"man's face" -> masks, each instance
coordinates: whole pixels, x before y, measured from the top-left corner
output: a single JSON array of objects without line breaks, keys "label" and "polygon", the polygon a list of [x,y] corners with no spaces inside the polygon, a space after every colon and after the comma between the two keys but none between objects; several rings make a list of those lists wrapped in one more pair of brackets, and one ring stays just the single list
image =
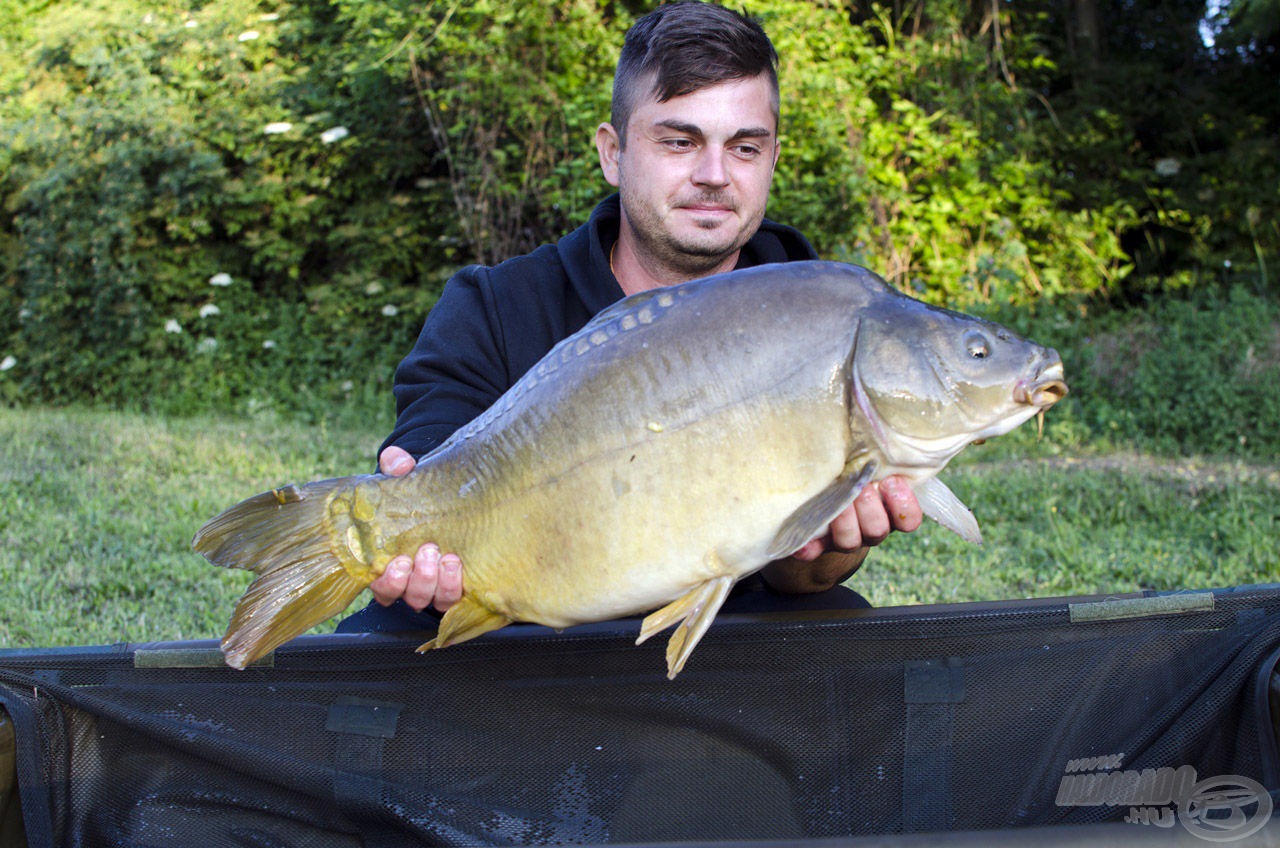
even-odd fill
[{"label": "man's face", "polygon": [[650,96],[636,104],[626,127],[625,145],[618,145],[611,125],[603,125],[597,137],[606,180],[620,189],[624,237],[629,233],[637,250],[680,275],[696,276],[713,270],[738,251],[758,229],[764,215],[771,179],[779,151],[775,113],[775,94],[766,76],[725,82],[659,103]]}]

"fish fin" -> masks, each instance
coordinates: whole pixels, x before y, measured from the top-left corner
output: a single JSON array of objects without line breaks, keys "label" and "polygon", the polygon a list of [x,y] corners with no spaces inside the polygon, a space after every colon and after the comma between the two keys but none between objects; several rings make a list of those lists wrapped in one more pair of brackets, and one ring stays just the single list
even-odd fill
[{"label": "fish fin", "polygon": [[359,478],[342,478],[269,491],[240,502],[207,522],[195,535],[191,546],[215,565],[250,570],[258,575],[239,600],[221,645],[227,664],[240,669],[308,629],[343,611],[375,577],[371,569],[365,577],[359,573],[359,564],[349,570],[333,551],[327,527],[329,498],[336,491],[353,485]]},{"label": "fish fin", "polygon": [[637,645],[641,644],[659,632],[680,622],[687,617],[698,601],[706,583],[697,586],[665,606],[651,613],[643,619],[639,636],[636,641]]},{"label": "fish fin", "polygon": [[464,595],[457,603],[450,607],[441,620],[436,637],[420,646],[417,651],[421,653],[434,648],[441,648],[461,643],[510,624],[512,620],[491,610],[472,597]]},{"label": "fish fin", "polygon": [[851,504],[859,491],[871,478],[875,470],[875,463],[869,462],[855,473],[848,470],[840,475],[831,485],[808,500],[786,519],[768,549],[768,560],[776,560],[793,554],[814,538],[837,516]]},{"label": "fish fin", "polygon": [[982,544],[982,535],[975,516],[943,482],[936,477],[930,477],[914,485],[913,490],[923,513],[944,527],[954,532],[967,541],[977,544]]},{"label": "fish fin", "polygon": [[667,647],[668,679],[674,679],[682,669],[694,649],[710,625],[727,596],[734,582],[733,578],[727,575],[709,580],[697,586],[676,600],[645,618],[637,644],[641,643],[656,633],[678,621],[679,625],[671,636]]}]

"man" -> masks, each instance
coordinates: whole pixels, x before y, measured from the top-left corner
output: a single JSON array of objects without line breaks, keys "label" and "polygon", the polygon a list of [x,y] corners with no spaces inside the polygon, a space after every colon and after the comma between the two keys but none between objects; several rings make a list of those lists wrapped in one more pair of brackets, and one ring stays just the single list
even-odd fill
[{"label": "man", "polygon": [[[454,431],[481,413],[557,342],[579,329],[596,313],[626,295],[751,265],[818,258],[800,233],[763,218],[778,151],[779,95],[774,48],[758,24],[724,8],[699,2],[682,2],[662,7],[637,21],[627,35],[615,76],[611,120],[598,126],[596,142],[604,178],[619,191],[597,207],[586,224],[557,242],[491,268],[470,266],[453,277],[428,317],[416,346],[396,373],[397,423],[378,461],[384,474],[403,475]],[[820,539],[813,540],[789,558],[766,566],[756,588],[805,596],[834,589],[860,565],[868,546],[880,543],[892,529],[915,530],[922,513],[905,479],[891,478],[867,487]],[[416,612],[432,607],[441,613],[462,596],[464,567],[459,557],[427,544],[413,558],[397,557],[370,587],[378,603],[342,623],[345,630],[412,628]],[[819,601],[819,605],[850,605],[848,598]]]}]

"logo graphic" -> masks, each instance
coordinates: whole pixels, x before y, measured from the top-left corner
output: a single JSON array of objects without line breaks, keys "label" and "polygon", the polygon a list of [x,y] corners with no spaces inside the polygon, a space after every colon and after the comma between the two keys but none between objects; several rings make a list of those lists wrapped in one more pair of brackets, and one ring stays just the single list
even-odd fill
[{"label": "logo graphic", "polygon": [[1130,810],[1123,820],[1130,823],[1170,828],[1178,820],[1192,834],[1207,841],[1228,842],[1246,837],[1260,830],[1268,821],[1273,811],[1273,802],[1266,788],[1255,780],[1237,775],[1228,775],[1200,780],[1193,766],[1119,770],[1124,754],[1069,760],[1055,802],[1060,806],[1127,806]]},{"label": "logo graphic", "polygon": [[1205,840],[1216,842],[1227,842],[1253,834],[1264,826],[1272,813],[1273,802],[1266,788],[1256,781],[1245,777],[1230,775],[1199,781],[1192,789],[1192,793],[1179,802],[1178,818],[1188,831]]}]

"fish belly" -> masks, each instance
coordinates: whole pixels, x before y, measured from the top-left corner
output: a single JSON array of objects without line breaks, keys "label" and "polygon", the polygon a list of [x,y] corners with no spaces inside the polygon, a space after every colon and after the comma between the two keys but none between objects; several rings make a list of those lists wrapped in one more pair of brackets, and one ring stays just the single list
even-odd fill
[{"label": "fish belly", "polygon": [[845,462],[845,419],[841,411],[742,405],[659,431],[645,427],[607,449],[563,459],[561,472],[532,485],[499,487],[513,493],[503,504],[487,506],[484,514],[501,518],[467,541],[464,557],[466,589],[487,607],[510,618],[560,627],[643,612],[664,604],[715,577],[741,578],[768,563],[767,549],[787,517],[839,475]]}]

